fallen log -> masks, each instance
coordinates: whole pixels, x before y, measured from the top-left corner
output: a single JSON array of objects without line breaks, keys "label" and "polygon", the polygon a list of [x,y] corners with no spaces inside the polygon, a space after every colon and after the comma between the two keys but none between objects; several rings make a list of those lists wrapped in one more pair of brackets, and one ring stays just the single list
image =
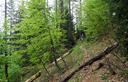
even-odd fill
[{"label": "fallen log", "polygon": [[[41,76],[41,70],[35,74],[25,81],[26,82],[34,82],[34,80],[35,80]],[[72,52],[72,49],[70,50],[63,55],[62,57],[66,57],[68,55]],[[53,62],[47,66],[49,67],[48,68],[55,64],[55,62]],[[57,60],[58,63],[61,59],[61,58],[60,56]]]},{"label": "fallen log", "polygon": [[[71,53],[72,51],[72,49],[70,50],[64,54],[63,55],[63,56],[58,58],[57,61],[58,62],[63,59],[61,58],[63,57],[64,58],[65,57]],[[53,65],[55,65],[55,62],[50,63]]]},{"label": "fallen log", "polygon": [[116,41],[114,44],[108,47],[102,51],[94,57],[89,60],[81,65],[76,69],[73,71],[63,79],[61,79],[63,80],[59,82],[67,82],[70,78],[71,80],[71,76],[72,78],[74,74],[75,76],[76,72],[77,72],[84,68],[86,66],[91,65],[98,60],[100,60],[112,51],[116,48],[117,48],[118,44]]},{"label": "fallen log", "polygon": [[37,79],[37,78],[41,76],[41,71],[38,72],[29,79],[24,82],[32,82]]}]

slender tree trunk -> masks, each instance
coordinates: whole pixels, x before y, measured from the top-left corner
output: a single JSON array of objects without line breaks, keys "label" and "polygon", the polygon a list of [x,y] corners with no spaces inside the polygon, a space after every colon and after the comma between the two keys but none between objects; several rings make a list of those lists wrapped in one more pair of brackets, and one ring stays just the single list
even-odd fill
[{"label": "slender tree trunk", "polygon": [[[57,21],[58,13],[58,8],[57,4],[58,6],[57,0],[55,0],[55,7],[56,15],[56,19],[57,25],[56,23],[56,28],[58,28],[58,26],[59,26]],[[67,68],[67,66],[66,62],[63,57],[64,56],[60,56],[66,68]]]},{"label": "slender tree trunk", "polygon": [[61,70],[60,66],[58,64],[57,59],[55,54],[56,52],[54,45],[54,44],[50,30],[49,26],[48,29],[49,27],[49,33],[51,45],[51,51],[53,58],[55,62],[55,64],[59,70]]},{"label": "slender tree trunk", "polygon": [[68,66],[66,62],[63,57],[64,56],[60,56],[62,61],[63,61],[65,67],[68,68]]},{"label": "slender tree trunk", "polygon": [[[66,44],[67,45],[67,47],[71,48],[75,44],[74,37],[73,37],[73,21],[72,21],[72,16],[71,16],[71,0],[66,0],[66,3],[63,0],[60,0],[60,3],[59,3],[59,9],[60,9],[61,20],[66,20],[66,22],[65,23],[62,23],[60,24],[60,28],[63,28],[64,30],[66,30],[67,33],[66,38],[68,43]],[[68,4],[67,3],[68,3]],[[67,5],[66,4],[67,4]],[[66,5],[66,6],[65,5]]]},{"label": "slender tree trunk", "polygon": [[[51,76],[45,65],[45,63],[43,62],[41,57],[37,56],[37,57],[41,62],[45,71],[46,71],[49,76]],[[38,53],[35,48],[33,44],[31,44],[31,43],[28,39],[29,44],[31,45],[34,50],[34,51]],[[27,35],[23,32],[25,31],[21,32],[26,36]],[[37,55],[38,55],[38,54],[37,53]]]},{"label": "slender tree trunk", "polygon": [[69,0],[68,4],[69,2],[69,6],[68,10],[69,16],[68,15],[69,19],[68,17],[69,22],[68,29],[68,39],[71,45],[74,45],[75,43],[73,35],[74,28],[73,30],[74,25],[73,27],[73,22],[71,12],[71,0]]},{"label": "slender tree trunk", "polygon": [[57,14],[58,10],[58,8],[57,4],[58,6],[57,0],[55,0],[55,5],[56,17],[58,13]]},{"label": "slender tree trunk", "polygon": [[[15,21],[14,16],[15,11],[14,6],[14,0],[9,0],[9,2],[8,3],[10,8],[8,12],[10,16],[8,17],[10,17],[9,20],[10,27],[9,28],[9,32],[10,32],[9,36],[11,37],[12,33],[12,29],[14,24],[14,19]],[[9,45],[9,51],[8,52],[10,55],[11,57],[11,50],[12,52],[11,46],[13,45]],[[9,39],[10,43],[12,39],[10,37]]]},{"label": "slender tree trunk", "polygon": [[5,67],[5,76],[7,81],[9,82],[8,79],[8,64],[6,62]]},{"label": "slender tree trunk", "polygon": [[[40,57],[37,56],[37,57],[41,62],[45,71],[46,71],[49,76],[51,76],[45,65],[45,64]],[[29,42],[34,50],[36,51],[35,47],[32,45],[30,41]]]},{"label": "slender tree trunk", "polygon": [[81,29],[82,25],[81,27],[82,23],[82,19],[81,21],[82,17],[82,9],[81,0],[80,0],[79,5],[80,3],[80,8],[79,13],[80,11],[79,19],[79,23]]},{"label": "slender tree trunk", "polygon": [[[7,48],[7,0],[5,0],[5,30],[4,28],[5,36],[5,40],[6,44],[5,42],[6,48]],[[8,82],[9,82],[8,77],[8,63],[6,61],[5,66],[5,77]],[[7,56],[7,49],[5,51],[5,56]]]},{"label": "slender tree trunk", "polygon": [[[60,66],[58,65],[57,59],[55,54],[56,54],[56,50],[54,46],[53,38],[52,38],[51,30],[50,27],[48,25],[49,37],[50,37],[50,44],[51,44],[51,53],[54,60],[55,62],[56,67],[61,71],[61,69]],[[48,19],[46,15],[46,13],[47,12],[45,8],[45,12],[44,11],[45,19],[48,24]],[[46,4],[47,4],[47,8],[48,8],[48,0],[47,0],[47,3]],[[48,10],[48,13],[49,13],[49,10]],[[46,8],[46,7],[45,7]]]},{"label": "slender tree trunk", "polygon": [[43,65],[44,70],[47,72],[48,76],[52,76],[51,75],[46,67],[44,62],[40,59],[40,60]]}]

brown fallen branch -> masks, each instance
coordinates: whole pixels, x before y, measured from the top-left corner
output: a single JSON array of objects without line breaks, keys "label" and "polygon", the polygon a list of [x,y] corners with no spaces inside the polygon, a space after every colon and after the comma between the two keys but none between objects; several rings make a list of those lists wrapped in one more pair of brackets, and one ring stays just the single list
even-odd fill
[{"label": "brown fallen branch", "polygon": [[67,82],[74,74],[75,76],[75,73],[79,71],[85,67],[86,66],[91,65],[98,60],[100,60],[112,51],[116,48],[117,48],[118,44],[116,41],[114,44],[108,47],[102,51],[94,57],[89,60],[81,65],[76,69],[73,71],[61,81],[59,82]]},{"label": "brown fallen branch", "polygon": [[[25,81],[26,82],[32,82],[41,76],[41,70],[35,74]],[[63,57],[65,57],[71,53],[72,51],[72,49],[70,50],[63,55]],[[53,63],[49,64],[48,68],[55,64],[55,62],[51,62]],[[57,60],[57,62],[61,60],[61,58],[60,56]]]},{"label": "brown fallen branch", "polygon": [[38,72],[29,79],[24,82],[32,82],[37,79],[37,78],[41,76],[41,71]]},{"label": "brown fallen branch", "polygon": [[[64,58],[65,57],[71,53],[72,51],[72,49],[70,50],[64,54],[62,55],[64,56],[60,57],[57,59],[57,62],[63,59],[62,58],[63,57]],[[53,65],[55,65],[55,62],[50,63]]]},{"label": "brown fallen branch", "polygon": [[[59,62],[61,59],[63,62],[62,57],[63,57],[64,58],[69,55],[72,51],[72,49],[70,50],[61,56],[61,57],[57,58],[57,62]],[[48,68],[53,67],[51,66],[55,65],[55,62],[54,61],[48,65]]]}]

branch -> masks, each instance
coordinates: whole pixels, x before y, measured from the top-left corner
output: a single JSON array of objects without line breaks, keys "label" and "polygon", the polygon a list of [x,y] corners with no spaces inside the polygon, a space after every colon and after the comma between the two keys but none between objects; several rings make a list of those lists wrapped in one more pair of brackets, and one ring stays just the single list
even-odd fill
[{"label": "branch", "polygon": [[[41,76],[41,70],[35,74],[25,81],[26,82],[32,82]],[[71,53],[72,51],[72,49],[70,50],[63,55],[63,57],[65,57]],[[48,68],[55,64],[55,62],[52,62],[52,63],[48,65]],[[61,60],[61,57],[57,59],[57,62]]]},{"label": "branch", "polygon": [[117,48],[118,44],[116,41],[114,44],[108,47],[102,51],[94,57],[89,60],[81,65],[67,76],[61,81],[59,82],[67,82],[70,78],[71,80],[71,76],[72,78],[74,74],[75,76],[76,72],[77,72],[84,68],[86,66],[91,65],[95,62],[102,59],[104,57],[116,48]]},{"label": "branch", "polygon": [[24,82],[32,82],[37,79],[37,78],[41,76],[41,71],[38,72],[29,79]]}]

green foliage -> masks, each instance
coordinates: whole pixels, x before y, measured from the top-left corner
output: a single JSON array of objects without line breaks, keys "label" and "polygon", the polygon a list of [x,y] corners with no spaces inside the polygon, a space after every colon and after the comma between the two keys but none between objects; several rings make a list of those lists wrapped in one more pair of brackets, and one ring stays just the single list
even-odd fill
[{"label": "green foliage", "polygon": [[[18,63],[20,59],[18,58],[14,58],[17,56],[10,58],[11,60],[9,66],[9,71],[8,69],[9,73],[9,76],[10,82],[20,82],[22,77],[21,72],[21,67],[19,65],[21,64]],[[17,59],[18,59],[18,60],[17,61]],[[15,70],[14,71],[14,69],[15,69]]]},{"label": "green foliage", "polygon": [[128,10],[127,6],[128,2],[127,0],[115,0],[117,1],[113,0],[108,0],[110,12],[111,14],[115,13],[115,15],[111,15],[111,20],[113,24],[114,28],[115,30],[116,28],[115,36],[115,40],[120,43],[120,46],[118,50],[122,55],[123,53],[123,56],[127,56],[128,57],[127,55],[128,51],[128,26],[127,22],[128,14]]},{"label": "green foliage", "polygon": [[109,31],[109,16],[108,18],[109,14],[109,8],[107,3],[103,0],[85,0],[83,4],[82,11],[83,9],[83,13],[82,17],[83,16],[81,20],[82,20],[83,24],[82,22],[82,27],[84,28],[86,33],[88,37],[97,37],[106,33]]},{"label": "green foliage", "polygon": [[[64,45],[61,43],[64,42],[65,33],[64,32],[61,28],[59,28],[60,23],[63,23],[67,20],[62,20],[60,15],[59,12],[55,12],[51,11],[47,8],[46,1],[44,0],[31,0],[27,2],[23,1],[21,1],[21,5],[19,8],[18,12],[17,12],[19,17],[17,19],[19,20],[13,26],[13,28],[9,29],[10,25],[7,21],[9,21],[9,23],[14,20],[6,19],[6,20],[4,24],[5,29],[4,30],[4,34],[6,35],[1,35],[0,40],[0,56],[1,54],[0,59],[1,60],[0,64],[2,68],[3,69],[4,69],[5,62],[9,67],[7,68],[10,82],[20,82],[21,80],[22,75],[21,75],[23,67],[30,66],[37,64],[45,64],[46,65],[53,61],[53,54],[58,58],[64,51]],[[1,79],[5,79],[5,75],[3,75],[5,70],[3,70],[1,71],[0,71],[2,78],[0,78]],[[7,55],[9,56],[5,56],[5,51],[7,51]],[[8,39],[5,40],[1,40],[4,38],[3,37]],[[52,48],[56,48],[55,49],[53,52]]]},{"label": "green foliage", "polygon": [[53,60],[51,50],[52,47],[51,40],[53,41],[53,45],[56,50],[56,55],[60,53],[61,50],[62,52],[63,45],[61,44],[62,40],[61,38],[63,37],[62,30],[56,26],[59,25],[61,21],[57,16],[56,18],[56,13],[54,12],[48,12],[50,11],[46,8],[45,1],[46,0],[39,1],[41,0],[34,1],[36,0],[30,0],[30,1],[20,7],[22,12],[20,13],[22,21],[21,22],[17,24],[15,29],[19,31],[17,34],[13,34],[20,36],[20,38],[16,40],[12,41],[13,42],[16,44],[19,44],[19,49],[14,52],[18,52],[16,53],[21,54],[23,59],[22,64],[29,63],[27,64],[34,63],[32,64],[40,63],[40,58],[45,62],[52,62]]},{"label": "green foliage", "polygon": [[[15,20],[11,20],[5,18],[4,26],[3,24],[4,29],[3,33],[0,33],[0,81],[4,82],[5,81],[6,81],[4,72],[5,70],[4,65],[7,64],[8,66],[8,72],[9,76],[8,79],[12,82],[20,82],[22,77],[22,72],[26,72],[27,71],[23,71],[23,67],[27,67],[28,66],[33,67],[40,64],[43,64],[43,66],[47,65],[55,60],[53,56],[54,55],[55,55],[57,59],[63,53],[64,53],[65,46],[70,46],[74,44],[74,37],[73,35],[74,31],[72,17],[70,12],[71,12],[70,8],[68,7],[72,4],[69,4],[70,0],[64,1],[62,6],[61,4],[60,6],[61,1],[56,0],[58,2],[56,6],[58,10],[50,10],[47,5],[45,0],[29,0],[28,2],[22,1],[21,0],[21,5],[16,13],[18,13],[18,21],[14,24],[12,29],[8,27],[12,27],[9,23]],[[121,52],[125,53],[126,55],[125,51],[128,52],[128,34],[127,36],[128,30],[128,26],[127,22],[128,16],[127,12],[128,10],[127,5],[128,1],[124,0],[92,0],[84,0],[81,6],[80,11],[81,9],[79,16],[79,23],[77,24],[78,28],[84,30],[86,34],[88,39],[93,38],[91,39],[97,38],[103,35],[104,35],[112,30],[114,30],[116,40],[121,43],[120,46]],[[68,60],[66,61],[71,61],[75,63],[75,65],[79,66],[81,61],[80,60],[83,56],[84,50],[80,49],[85,46],[81,45],[78,45],[72,50],[74,50],[72,54],[75,54],[71,57],[72,59],[73,60]],[[103,80],[107,80],[107,76],[102,75],[101,79]],[[77,78],[76,78],[78,82],[81,79]],[[117,26],[119,27],[112,27],[112,25]]]}]

